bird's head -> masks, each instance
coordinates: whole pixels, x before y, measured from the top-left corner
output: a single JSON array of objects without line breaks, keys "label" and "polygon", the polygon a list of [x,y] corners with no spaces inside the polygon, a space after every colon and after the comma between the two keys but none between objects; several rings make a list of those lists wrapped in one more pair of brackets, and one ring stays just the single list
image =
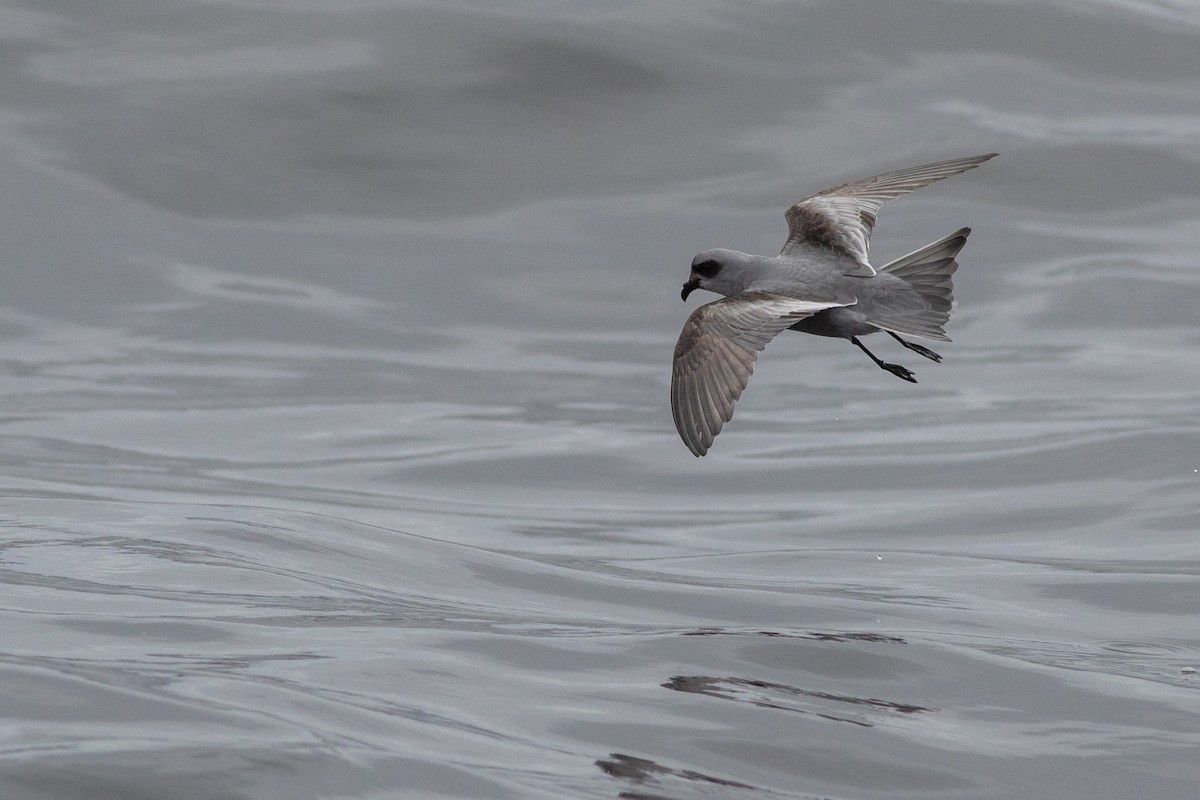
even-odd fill
[{"label": "bird's head", "polygon": [[703,289],[727,296],[743,291],[743,281],[736,277],[742,272],[740,256],[744,256],[733,251],[717,249],[702,252],[693,259],[689,279],[682,287],[681,298],[686,301],[691,292],[697,289]]}]

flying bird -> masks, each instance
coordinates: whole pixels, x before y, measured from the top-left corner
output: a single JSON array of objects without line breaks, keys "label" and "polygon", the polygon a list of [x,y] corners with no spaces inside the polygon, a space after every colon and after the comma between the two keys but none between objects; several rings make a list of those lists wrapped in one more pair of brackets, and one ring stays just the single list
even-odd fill
[{"label": "flying bird", "polygon": [[725,296],[696,309],[685,322],[674,352],[670,401],[676,427],[685,445],[697,456],[705,455],[722,426],[732,418],[735,403],[746,387],[758,355],[775,336],[789,329],[811,334],[848,339],[883,369],[914,384],[914,373],[898,364],[884,362],[865,347],[859,337],[883,330],[907,349],[939,363],[941,355],[900,335],[950,341],[943,329],[953,307],[952,279],[958,255],[971,231],[966,227],[876,269],[868,261],[869,241],[881,204],[929,184],[976,167],[997,155],[990,153],[895,171],[829,188],[801,200],[786,210],[789,236],[779,256],[752,255],[726,249],[710,249],[695,256],[681,294],[683,301],[698,288]]}]

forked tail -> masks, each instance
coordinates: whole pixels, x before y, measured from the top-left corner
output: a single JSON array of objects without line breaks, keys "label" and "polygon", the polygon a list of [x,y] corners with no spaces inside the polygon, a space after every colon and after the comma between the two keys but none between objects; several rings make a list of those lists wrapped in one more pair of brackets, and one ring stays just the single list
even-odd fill
[{"label": "forked tail", "polygon": [[878,272],[890,274],[905,281],[915,290],[915,296],[909,294],[905,299],[895,295],[892,302],[871,315],[871,322],[886,330],[948,341],[942,326],[948,321],[954,303],[952,277],[958,265],[955,258],[966,242],[971,228],[964,228],[878,268]]}]

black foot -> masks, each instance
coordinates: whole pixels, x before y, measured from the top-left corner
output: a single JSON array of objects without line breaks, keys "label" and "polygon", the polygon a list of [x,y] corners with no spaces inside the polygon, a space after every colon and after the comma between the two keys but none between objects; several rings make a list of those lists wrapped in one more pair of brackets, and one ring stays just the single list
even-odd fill
[{"label": "black foot", "polygon": [[908,381],[915,384],[917,381],[913,373],[905,367],[897,364],[880,362],[879,366],[889,372],[904,380]]},{"label": "black foot", "polygon": [[916,379],[911,371],[901,365],[884,362],[868,350],[857,337],[851,337],[850,341],[865,353],[881,368],[893,374],[902,379],[913,383],[917,383]]},{"label": "black foot", "polygon": [[921,345],[905,340],[896,334],[889,331],[888,333],[897,341],[907,348],[935,362],[941,363],[942,358],[939,354]]},{"label": "black foot", "polygon": [[929,349],[917,344],[910,342],[904,342],[905,346],[917,353],[935,362],[941,362],[942,358],[939,354]]}]

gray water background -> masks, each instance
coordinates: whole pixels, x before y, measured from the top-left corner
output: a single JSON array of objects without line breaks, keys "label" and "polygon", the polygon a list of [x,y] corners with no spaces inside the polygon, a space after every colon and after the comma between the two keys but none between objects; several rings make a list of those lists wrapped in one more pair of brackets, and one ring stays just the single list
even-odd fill
[{"label": "gray water background", "polygon": [[[0,4],[0,454],[0,798],[227,799],[240,798],[1191,798],[1200,794],[1200,181],[1200,3],[1143,0],[993,2],[411,2],[27,0]],[[785,334],[773,344],[710,456],[695,460],[677,439],[666,403],[671,347],[690,309],[677,299],[693,253],[715,245],[772,254],[784,241],[783,208],[808,192],[884,170],[995,149],[994,162],[885,207],[872,245],[878,263],[969,224],[944,362],[938,366],[874,337],[876,351],[917,371],[916,387],[882,372],[846,342]]]}]

